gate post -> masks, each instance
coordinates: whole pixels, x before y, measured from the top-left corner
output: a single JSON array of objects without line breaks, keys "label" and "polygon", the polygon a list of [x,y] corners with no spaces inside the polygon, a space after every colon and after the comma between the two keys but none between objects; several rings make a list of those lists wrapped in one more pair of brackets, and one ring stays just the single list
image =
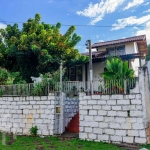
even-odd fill
[{"label": "gate post", "polygon": [[59,123],[59,134],[62,134],[65,130],[65,125],[64,120],[65,122],[64,117],[65,103],[65,93],[62,92],[60,95],[60,109],[61,109],[60,113],[60,117],[59,120],[60,118]]}]

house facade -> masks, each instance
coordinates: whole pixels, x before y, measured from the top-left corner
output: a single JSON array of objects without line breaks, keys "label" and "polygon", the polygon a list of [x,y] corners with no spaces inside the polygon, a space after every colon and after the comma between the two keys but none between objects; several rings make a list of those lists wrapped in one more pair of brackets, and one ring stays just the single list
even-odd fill
[{"label": "house facade", "polygon": [[[103,42],[95,43],[92,45],[92,49],[96,49],[96,51],[93,51],[92,54],[92,61],[93,77],[93,81],[99,81],[102,77],[101,78],[101,73],[105,71],[106,63],[106,59],[111,56],[118,57],[119,57],[124,61],[128,61],[129,65],[129,67],[133,69],[135,72],[135,76],[138,76],[138,67],[143,66],[145,63],[145,57],[148,51],[146,39],[146,36],[144,35],[139,35],[141,36],[137,36],[126,38],[115,40]],[[85,64],[76,66],[68,68],[68,77],[69,81],[89,81],[89,63],[87,63]],[[82,55],[89,55],[89,53],[85,53]]]}]

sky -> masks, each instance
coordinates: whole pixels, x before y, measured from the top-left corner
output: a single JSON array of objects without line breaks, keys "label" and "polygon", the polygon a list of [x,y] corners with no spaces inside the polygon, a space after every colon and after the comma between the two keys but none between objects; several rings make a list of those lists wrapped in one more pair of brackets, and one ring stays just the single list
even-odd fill
[{"label": "sky", "polygon": [[82,37],[81,41],[78,43],[76,47],[81,53],[87,51],[85,44],[87,40],[91,40],[92,44],[99,42],[107,41],[112,40],[146,34],[147,44],[150,44],[150,0],[0,0],[0,28],[5,28],[7,24],[11,24],[18,23],[21,30],[22,26],[22,22],[26,22],[30,18],[34,18],[35,14],[38,13],[42,16],[41,21],[50,24],[55,24],[59,22],[62,24],[61,33],[64,34],[71,25],[76,25],[76,33]]}]

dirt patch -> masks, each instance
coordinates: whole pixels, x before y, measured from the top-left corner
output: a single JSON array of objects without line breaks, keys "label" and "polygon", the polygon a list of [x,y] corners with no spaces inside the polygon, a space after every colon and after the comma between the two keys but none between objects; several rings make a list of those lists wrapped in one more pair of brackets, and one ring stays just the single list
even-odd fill
[{"label": "dirt patch", "polygon": [[14,140],[10,140],[5,144],[10,145],[11,145],[16,141]]},{"label": "dirt patch", "polygon": [[49,149],[56,149],[56,146],[48,146]]},{"label": "dirt patch", "polygon": [[44,146],[40,143],[35,144],[39,147]]},{"label": "dirt patch", "polygon": [[117,144],[117,147],[122,148],[124,148],[126,150],[139,150],[139,145],[137,144],[129,144],[124,143],[120,144]]},{"label": "dirt patch", "polygon": [[81,145],[80,143],[78,146],[79,149],[83,147],[82,143]]},{"label": "dirt patch", "polygon": [[44,139],[43,142],[47,143],[51,143],[52,142],[48,139]]},{"label": "dirt patch", "polygon": [[45,148],[43,147],[40,147],[36,148],[36,150],[45,150]]}]

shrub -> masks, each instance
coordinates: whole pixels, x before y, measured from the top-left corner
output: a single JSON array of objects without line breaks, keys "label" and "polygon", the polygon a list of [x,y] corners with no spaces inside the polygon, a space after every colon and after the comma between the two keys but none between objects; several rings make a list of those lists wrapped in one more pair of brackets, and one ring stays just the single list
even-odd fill
[{"label": "shrub", "polygon": [[33,136],[37,136],[38,127],[36,126],[32,127],[30,130],[30,134]]},{"label": "shrub", "polygon": [[43,92],[43,86],[42,82],[39,82],[35,84],[33,90],[33,95],[36,96],[42,96]]},{"label": "shrub", "polygon": [[26,83],[26,81],[21,78],[23,77],[21,77],[19,72],[10,72],[4,68],[1,68],[0,66],[0,85],[6,85],[15,84],[19,84]]}]

